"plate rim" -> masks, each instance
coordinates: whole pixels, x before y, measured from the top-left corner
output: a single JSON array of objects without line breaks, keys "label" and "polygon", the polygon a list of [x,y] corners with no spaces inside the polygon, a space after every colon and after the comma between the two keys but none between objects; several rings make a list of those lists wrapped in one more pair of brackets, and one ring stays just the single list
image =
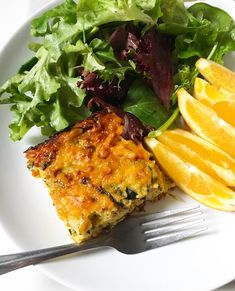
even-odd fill
[{"label": "plate rim", "polygon": [[[1,47],[0,53],[0,57],[1,59],[3,53],[11,44],[19,32],[20,33],[24,28],[29,27],[32,20],[33,19],[41,14],[47,10],[63,2],[63,0],[51,0],[33,13],[24,21],[21,24],[10,37],[5,44]],[[38,265],[37,268],[38,269],[47,276],[52,279],[69,288],[73,288],[76,286],[71,285],[67,282],[51,273],[50,272],[46,267],[42,265],[42,266]],[[14,238],[7,230],[4,224],[1,220],[0,223],[7,234],[19,249],[22,249]],[[235,278],[235,271],[233,277],[232,275],[229,281],[225,279],[221,284],[222,285],[211,286],[213,290],[222,286],[234,280]],[[220,2],[221,3],[219,0],[201,0],[200,2],[215,2],[215,5]],[[231,0],[223,0],[225,6],[225,2],[230,3],[233,5],[235,10],[235,1]],[[198,2],[199,1],[191,1],[192,5],[194,2]],[[204,289],[207,290],[209,289]]]}]

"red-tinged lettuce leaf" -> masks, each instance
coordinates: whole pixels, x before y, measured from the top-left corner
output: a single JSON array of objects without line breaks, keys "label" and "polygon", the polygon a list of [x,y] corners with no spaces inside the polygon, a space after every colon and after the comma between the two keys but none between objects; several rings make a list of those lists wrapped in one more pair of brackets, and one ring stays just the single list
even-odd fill
[{"label": "red-tinged lettuce leaf", "polygon": [[144,137],[148,135],[149,132],[153,130],[154,129],[149,126],[147,126],[140,121],[137,117],[132,114],[128,112],[124,112],[123,118],[124,126],[122,134],[123,138],[127,140],[131,140],[135,141],[137,140],[142,141]]},{"label": "red-tinged lettuce leaf", "polygon": [[77,85],[80,88],[85,89],[87,94],[90,98],[94,97],[98,97],[112,104],[116,104],[120,103],[127,94],[131,81],[129,77],[125,79],[127,80],[120,82],[116,79],[115,78],[112,82],[108,82],[101,79],[95,72],[90,73],[86,73],[85,70],[82,74],[83,80],[78,82]]},{"label": "red-tinged lettuce leaf", "polygon": [[147,136],[149,132],[153,130],[153,128],[142,123],[137,117],[132,114],[128,112],[124,112],[122,109],[111,105],[107,103],[103,100],[97,97],[95,97],[90,100],[88,104],[88,108],[92,110],[105,110],[108,112],[113,112],[119,116],[123,119],[123,126],[124,124],[122,135],[124,139],[129,140],[138,141],[142,141],[145,136]]},{"label": "red-tinged lettuce leaf", "polygon": [[148,31],[145,35],[141,37],[140,33],[141,32],[131,26],[117,28],[111,36],[109,41],[118,58],[123,61],[133,60],[136,64],[138,70],[143,72],[149,79],[156,94],[160,99],[163,105],[169,110],[173,87],[173,61],[172,59],[173,45],[171,37],[159,33],[153,28]]},{"label": "red-tinged lettuce leaf", "polygon": [[118,27],[111,35],[109,38],[109,43],[115,52],[120,52],[126,48],[126,46],[128,38],[128,33],[124,27]]},{"label": "red-tinged lettuce leaf", "polygon": [[170,102],[173,90],[173,64],[172,55],[173,47],[171,39],[168,36],[162,35],[154,29],[150,29],[141,39],[136,53],[135,59],[140,69],[147,73],[148,78],[150,79],[154,90],[157,95],[160,99],[164,106],[169,110]]},{"label": "red-tinged lettuce leaf", "polygon": [[138,48],[140,39],[140,32],[137,28],[132,25],[130,25],[126,27],[118,27],[112,34],[109,39],[109,42],[113,49],[116,53],[118,58],[125,61],[132,58],[131,52],[133,51],[135,55],[135,53]]}]

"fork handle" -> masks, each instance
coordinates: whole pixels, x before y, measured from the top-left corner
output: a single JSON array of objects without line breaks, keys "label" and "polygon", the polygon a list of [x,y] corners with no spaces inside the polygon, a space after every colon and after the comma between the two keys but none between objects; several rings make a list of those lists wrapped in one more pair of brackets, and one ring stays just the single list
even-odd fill
[{"label": "fork handle", "polygon": [[108,239],[105,235],[97,239],[93,239],[87,242],[80,244],[69,244],[53,247],[35,250],[0,256],[0,275],[31,265],[34,265],[47,260],[58,257],[73,253],[96,248],[107,246]]}]

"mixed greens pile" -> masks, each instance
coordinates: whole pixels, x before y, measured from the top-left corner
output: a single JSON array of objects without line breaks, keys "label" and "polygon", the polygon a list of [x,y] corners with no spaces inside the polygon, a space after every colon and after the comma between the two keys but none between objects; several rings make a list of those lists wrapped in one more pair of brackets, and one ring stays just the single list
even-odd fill
[{"label": "mixed greens pile", "polygon": [[[78,3],[72,0],[65,0],[65,2],[45,13],[32,21],[31,35],[38,38],[38,42],[29,43],[29,48],[34,52],[34,56],[21,66],[17,74],[0,87],[1,104],[12,104],[11,109],[15,115],[10,127],[11,131],[10,136],[13,141],[20,140],[34,125],[41,127],[42,135],[50,135],[61,130],[90,115],[96,104],[105,104],[133,114],[138,119],[151,130],[168,125],[173,121],[178,112],[177,107],[176,90],[182,86],[191,91],[194,78],[198,73],[195,68],[195,62],[200,57],[209,58],[220,63],[225,53],[235,50],[235,26],[232,19],[226,12],[204,3],[197,3],[186,9],[183,0],[80,0]],[[91,102],[94,97],[97,102]]]}]

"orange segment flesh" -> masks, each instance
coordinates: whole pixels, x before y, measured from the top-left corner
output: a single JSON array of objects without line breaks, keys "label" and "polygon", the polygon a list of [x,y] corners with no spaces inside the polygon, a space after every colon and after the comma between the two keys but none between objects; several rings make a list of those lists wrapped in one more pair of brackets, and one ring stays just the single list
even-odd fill
[{"label": "orange segment flesh", "polygon": [[194,130],[196,134],[205,139],[213,143],[226,152],[235,158],[235,128],[229,124],[219,117],[215,111],[194,98],[190,94],[189,95],[185,89],[182,88],[177,91],[179,109],[184,119],[190,128]]},{"label": "orange segment flesh", "polygon": [[146,138],[145,141],[147,145],[152,151],[158,161],[162,167],[169,176],[175,182],[177,186],[190,196],[198,201],[203,204],[209,207],[226,211],[235,211],[235,192],[225,186],[210,176],[206,174],[190,163],[183,160],[178,155],[165,145],[161,143],[155,139],[151,138]]},{"label": "orange segment flesh", "polygon": [[196,63],[196,67],[199,71],[204,77],[207,80],[213,85],[218,88],[222,88],[234,94],[235,94],[235,73],[232,71],[219,64],[207,59],[200,58]]},{"label": "orange segment flesh", "polygon": [[194,97],[201,102],[215,110],[219,117],[235,127],[235,94],[232,94],[223,90],[224,91],[219,90],[214,86],[210,84],[206,81],[200,78],[196,78],[195,80],[194,87]]},{"label": "orange segment flesh", "polygon": [[213,177],[222,183],[228,186],[235,186],[235,160],[231,158],[228,154],[223,151],[216,146],[201,138],[189,132],[179,129],[174,130],[170,130],[166,131],[161,135],[158,138],[159,141],[167,146],[178,155],[186,161],[191,163],[202,171]]}]

